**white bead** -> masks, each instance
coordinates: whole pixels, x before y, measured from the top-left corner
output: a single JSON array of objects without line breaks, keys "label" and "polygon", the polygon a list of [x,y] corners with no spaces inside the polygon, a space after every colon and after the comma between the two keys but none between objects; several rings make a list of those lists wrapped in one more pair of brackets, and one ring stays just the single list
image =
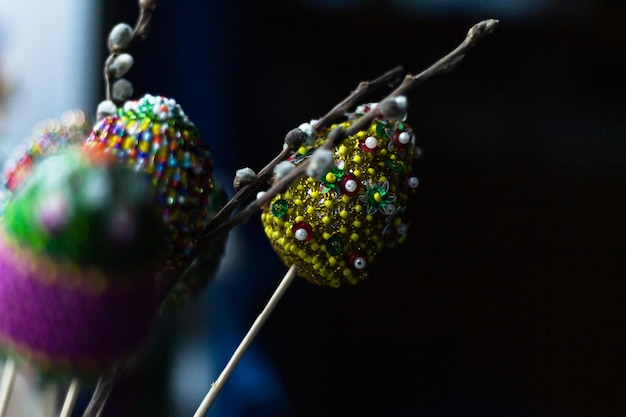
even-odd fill
[{"label": "white bead", "polygon": [[344,186],[347,192],[355,192],[358,186],[357,182],[354,180],[350,179],[345,182]]},{"label": "white bead", "polygon": [[259,192],[258,192],[256,196],[257,200],[264,196],[266,193],[265,191],[261,191]]},{"label": "white bead", "polygon": [[419,181],[417,177],[410,177],[408,180],[408,186],[413,189],[417,188],[419,184]]},{"label": "white bead", "polygon": [[407,233],[408,227],[405,223],[401,223],[398,227],[397,225],[397,233],[401,235],[406,235]]},{"label": "white bead", "polygon": [[295,231],[294,235],[297,240],[303,241],[307,239],[308,235],[308,234],[306,230],[307,229],[301,228]]},{"label": "white bead", "polygon": [[358,257],[354,259],[353,264],[353,265],[356,269],[361,270],[365,268],[367,264],[366,260],[362,257]]},{"label": "white bead", "polygon": [[409,134],[406,132],[401,132],[398,137],[399,142],[402,144],[408,144],[411,138]]},{"label": "white bead", "polygon": [[375,149],[378,143],[376,138],[372,136],[369,136],[365,141],[365,146],[370,149]]}]

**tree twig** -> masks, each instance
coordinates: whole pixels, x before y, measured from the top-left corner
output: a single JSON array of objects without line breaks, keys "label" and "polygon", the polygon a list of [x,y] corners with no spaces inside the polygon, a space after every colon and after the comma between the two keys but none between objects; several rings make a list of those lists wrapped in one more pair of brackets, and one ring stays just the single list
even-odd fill
[{"label": "tree twig", "polygon": [[[492,32],[499,21],[492,19],[475,24],[469,31],[463,42],[452,51],[422,72],[416,75],[406,75],[401,85],[382,100],[391,99],[404,94],[424,81],[434,76],[448,71],[460,63],[467,51],[474,46],[481,39]],[[252,202],[244,209],[234,217],[226,222],[222,222],[204,235],[198,243],[200,247],[221,236],[237,225],[245,222],[276,195],[284,190],[294,181],[304,173],[308,165],[308,159],[300,164],[284,178],[272,187],[260,198]],[[382,114],[380,106],[376,106],[353,123],[340,135],[329,137],[324,146],[330,149],[337,145],[346,137],[351,136],[368,127],[374,119]],[[346,102],[351,102],[352,95],[334,108],[341,109]],[[385,74],[394,73],[395,69]],[[327,114],[334,114],[334,109]],[[378,79],[384,79],[384,75]]]}]

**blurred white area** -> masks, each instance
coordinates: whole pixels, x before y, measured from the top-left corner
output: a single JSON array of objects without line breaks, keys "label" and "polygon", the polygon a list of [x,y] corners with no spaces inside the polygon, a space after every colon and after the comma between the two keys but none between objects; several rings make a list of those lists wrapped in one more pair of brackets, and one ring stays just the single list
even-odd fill
[{"label": "blurred white area", "polygon": [[57,0],[53,1],[31,0],[0,0],[0,74],[9,85],[11,92],[5,104],[5,116],[0,127],[0,163],[18,142],[28,136],[36,123],[48,118],[59,118],[65,110],[79,108],[90,114],[95,112],[98,78],[100,74],[98,37],[100,30],[97,14],[101,2],[80,0]]}]

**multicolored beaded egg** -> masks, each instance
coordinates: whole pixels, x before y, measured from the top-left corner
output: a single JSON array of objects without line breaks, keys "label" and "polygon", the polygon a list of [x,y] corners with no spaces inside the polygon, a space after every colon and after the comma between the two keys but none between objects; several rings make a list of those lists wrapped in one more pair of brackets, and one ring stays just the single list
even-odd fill
[{"label": "multicolored beaded egg", "polygon": [[29,138],[23,142],[23,145],[17,147],[7,159],[4,165],[0,187],[0,212],[11,196],[12,192],[30,173],[35,163],[44,158],[70,146],[81,146],[92,129],[92,125],[88,116],[82,110],[71,110],[62,114],[59,119],[48,119],[38,124],[33,130]]},{"label": "multicolored beaded egg", "polygon": [[151,189],[145,177],[105,158],[95,158],[76,148],[69,148],[39,161],[33,168],[32,173],[17,187],[0,223],[0,342],[4,349],[31,360],[43,371],[59,372],[96,373],[109,369],[137,346],[146,333],[149,322],[155,311],[154,288],[154,275],[160,267],[159,262],[160,215],[154,207]]},{"label": "multicolored beaded egg", "polygon": [[[392,120],[379,117],[370,124],[369,128],[347,138],[334,150],[334,166],[319,178],[302,177],[283,193],[278,195],[264,208],[261,217],[265,232],[275,250],[287,266],[296,264],[300,276],[315,284],[337,287],[343,284],[354,284],[367,277],[368,267],[375,259],[380,251],[405,240],[408,227],[403,217],[409,193],[417,184],[417,179],[410,175],[415,146],[415,140],[410,127],[401,120]],[[301,147],[291,159],[294,164],[298,164],[324,143],[329,133],[336,125],[319,134],[312,145]],[[345,130],[374,105],[361,105],[341,125]]]},{"label": "multicolored beaded egg", "polygon": [[166,256],[169,260],[169,266],[176,267],[192,253],[207,216],[210,191],[213,186],[213,162],[209,148],[203,144],[197,129],[174,99],[157,96],[146,95],[140,99],[126,102],[115,115],[104,118],[98,122],[87,139],[85,147],[91,151],[110,153],[131,168],[148,174],[156,191],[155,196],[157,204],[162,210],[162,218],[165,229]]}]

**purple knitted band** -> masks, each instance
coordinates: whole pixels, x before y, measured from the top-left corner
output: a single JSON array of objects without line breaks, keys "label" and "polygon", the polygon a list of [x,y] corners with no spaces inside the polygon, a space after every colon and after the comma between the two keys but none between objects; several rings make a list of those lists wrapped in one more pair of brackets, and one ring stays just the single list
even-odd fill
[{"label": "purple knitted band", "polygon": [[[51,272],[43,265],[33,265],[33,257],[22,255],[0,237],[0,341],[6,348],[30,359],[40,366],[50,365],[50,370],[65,370],[68,364],[72,371],[91,370],[101,370],[110,366],[138,345],[146,333],[149,322],[153,315],[151,299],[153,284],[153,274],[145,272],[128,285],[107,285],[98,292],[85,285],[69,286],[63,275],[77,274],[76,270],[57,270],[57,278],[47,282],[44,277]],[[116,280],[108,276],[107,281],[111,284]]]}]

